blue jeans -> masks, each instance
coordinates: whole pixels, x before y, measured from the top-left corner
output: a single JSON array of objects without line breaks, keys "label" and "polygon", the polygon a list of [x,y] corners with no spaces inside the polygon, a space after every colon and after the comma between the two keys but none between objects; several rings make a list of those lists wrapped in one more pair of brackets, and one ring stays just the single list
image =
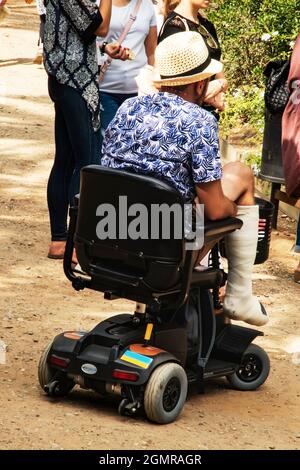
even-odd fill
[{"label": "blue jeans", "polygon": [[300,216],[299,218],[296,231],[296,237],[295,250],[293,250],[297,253],[300,253]]},{"label": "blue jeans", "polygon": [[100,101],[101,111],[100,115],[101,121],[101,150],[105,131],[114,117],[118,109],[125,100],[129,98],[137,96],[137,93],[131,94],[127,94],[111,93],[101,92],[100,97]]},{"label": "blue jeans", "polygon": [[53,166],[49,177],[47,191],[48,206],[50,218],[51,236],[52,241],[57,241],[66,240],[67,236],[67,217],[69,204],[71,204],[75,195],[79,192],[80,178],[80,171],[83,166],[95,163],[100,163],[100,128],[96,133],[93,129],[91,121],[91,115],[88,109],[85,101],[77,91],[69,86],[60,84],[54,77],[48,76],[48,83],[49,96],[54,103],[55,111],[55,157]]}]

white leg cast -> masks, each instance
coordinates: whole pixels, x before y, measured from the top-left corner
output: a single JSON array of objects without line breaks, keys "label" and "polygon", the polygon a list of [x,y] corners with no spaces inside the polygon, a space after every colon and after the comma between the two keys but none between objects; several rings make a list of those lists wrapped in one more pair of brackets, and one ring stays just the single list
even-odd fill
[{"label": "white leg cast", "polygon": [[225,315],[234,320],[240,320],[256,326],[261,326],[267,323],[269,318],[266,312],[260,303],[257,297],[252,294],[252,268],[255,261],[258,235],[259,206],[238,206],[238,212],[236,217],[242,220],[243,224],[242,228],[226,236],[225,240],[226,246],[226,252],[228,260],[228,275],[226,293],[224,301],[223,310]]}]

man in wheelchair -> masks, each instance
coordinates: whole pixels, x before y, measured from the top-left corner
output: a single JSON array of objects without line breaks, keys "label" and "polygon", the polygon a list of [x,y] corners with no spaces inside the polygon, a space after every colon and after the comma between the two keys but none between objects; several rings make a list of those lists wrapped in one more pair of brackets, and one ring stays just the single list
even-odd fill
[{"label": "man in wheelchair", "polygon": [[[150,421],[163,424],[170,423],[178,417],[185,403],[189,384],[196,383],[198,392],[203,393],[206,379],[225,376],[234,388],[243,391],[255,390],[266,381],[270,368],[268,354],[252,341],[263,334],[255,329],[232,324],[221,315],[215,317],[214,310],[218,303],[218,290],[224,279],[218,260],[217,246],[212,249],[212,266],[203,272],[194,271],[193,252],[189,247],[190,233],[177,232],[177,227],[186,228],[185,209],[197,197],[204,206],[207,219],[202,230],[204,246],[224,238],[229,266],[228,282],[223,311],[229,318],[263,326],[269,318],[252,292],[251,273],[258,244],[258,208],[255,204],[253,178],[250,170],[238,163],[227,165],[221,170],[216,121],[212,114],[203,110],[201,104],[208,79],[222,69],[221,63],[212,60],[199,33],[182,32],[169,37],[157,47],[156,60],[160,75],[155,82],[161,87],[160,93],[127,100],[119,109],[105,136],[103,166],[91,165],[81,170],[81,189],[70,212],[70,222],[64,262],[65,274],[77,291],[87,288],[102,292],[107,300],[122,298],[136,302],[134,314],[123,313],[106,318],[89,331],[69,331],[58,334],[41,355],[38,370],[39,382],[42,389],[51,397],[67,395],[76,384],[85,389],[91,389],[101,394],[120,396],[119,413],[132,416],[143,410]],[[166,223],[157,230],[153,209],[157,207],[180,208],[179,225],[175,216],[168,218],[165,211],[158,219]],[[71,266],[74,245],[82,271],[79,275]],[[133,217],[144,210],[145,218]]]},{"label": "man in wheelchair", "polygon": [[243,227],[225,236],[225,240],[229,269],[226,292],[223,308],[224,314],[233,320],[241,320],[253,325],[261,326],[268,322],[268,315],[259,301],[252,293],[251,273],[256,254],[259,212],[254,197],[254,180],[251,170],[240,162],[230,163],[221,168],[218,134],[218,125],[215,117],[201,107],[209,79],[222,70],[222,64],[210,58],[208,50],[202,36],[194,32],[181,32],[167,38],[156,48],[156,68],[159,75],[153,82],[160,89],[159,93],[132,98],[125,101],[108,127],[104,139],[101,165],[162,179],[177,189],[188,203],[196,198],[204,205],[205,217],[211,220],[217,220],[235,216],[243,221]]}]

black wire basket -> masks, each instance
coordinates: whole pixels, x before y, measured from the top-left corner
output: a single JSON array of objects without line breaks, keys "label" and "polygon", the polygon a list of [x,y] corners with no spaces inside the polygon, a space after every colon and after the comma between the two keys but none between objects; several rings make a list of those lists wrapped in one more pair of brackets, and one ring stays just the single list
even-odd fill
[{"label": "black wire basket", "polygon": [[[261,198],[255,198],[256,204],[259,205],[259,217],[258,236],[257,249],[256,256],[254,264],[262,264],[268,259],[270,246],[272,227],[272,222],[274,210],[274,206],[272,203]],[[226,241],[222,240],[219,245],[220,253],[222,257],[226,258],[225,242]]]},{"label": "black wire basket", "polygon": [[255,264],[262,264],[268,259],[269,255],[269,251],[271,238],[272,226],[272,222],[274,210],[274,206],[272,203],[261,198],[255,198],[256,202],[259,206],[259,220],[258,235],[257,252],[255,262]]}]

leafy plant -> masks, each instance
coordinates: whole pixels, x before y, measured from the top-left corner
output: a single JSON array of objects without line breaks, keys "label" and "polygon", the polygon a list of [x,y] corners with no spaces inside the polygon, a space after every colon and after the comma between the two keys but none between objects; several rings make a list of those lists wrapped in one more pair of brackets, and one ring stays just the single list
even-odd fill
[{"label": "leafy plant", "polygon": [[229,83],[229,89],[226,96],[227,108],[222,114],[220,126],[223,136],[228,137],[235,130],[247,125],[253,129],[250,140],[244,143],[261,143],[263,134],[264,120],[264,102],[263,97],[265,80],[263,72],[266,65],[270,60],[289,58],[296,38],[300,31],[300,0],[219,0],[210,13],[209,17],[216,27],[221,44],[225,75]]},{"label": "leafy plant", "polygon": [[243,85],[254,84],[258,86],[264,86],[263,68],[271,60],[277,58],[289,58],[294,42],[300,30],[300,0],[260,0],[220,0],[216,9],[212,10],[210,18],[215,24],[221,43],[226,75],[232,87],[239,87]]},{"label": "leafy plant", "polygon": [[222,137],[226,138],[230,136],[233,131],[242,130],[245,125],[250,126],[252,130],[249,136],[245,138],[247,144],[259,144],[262,140],[264,125],[264,90],[255,86],[247,85],[233,90],[226,95],[226,106],[225,111],[221,113],[220,129]]}]

